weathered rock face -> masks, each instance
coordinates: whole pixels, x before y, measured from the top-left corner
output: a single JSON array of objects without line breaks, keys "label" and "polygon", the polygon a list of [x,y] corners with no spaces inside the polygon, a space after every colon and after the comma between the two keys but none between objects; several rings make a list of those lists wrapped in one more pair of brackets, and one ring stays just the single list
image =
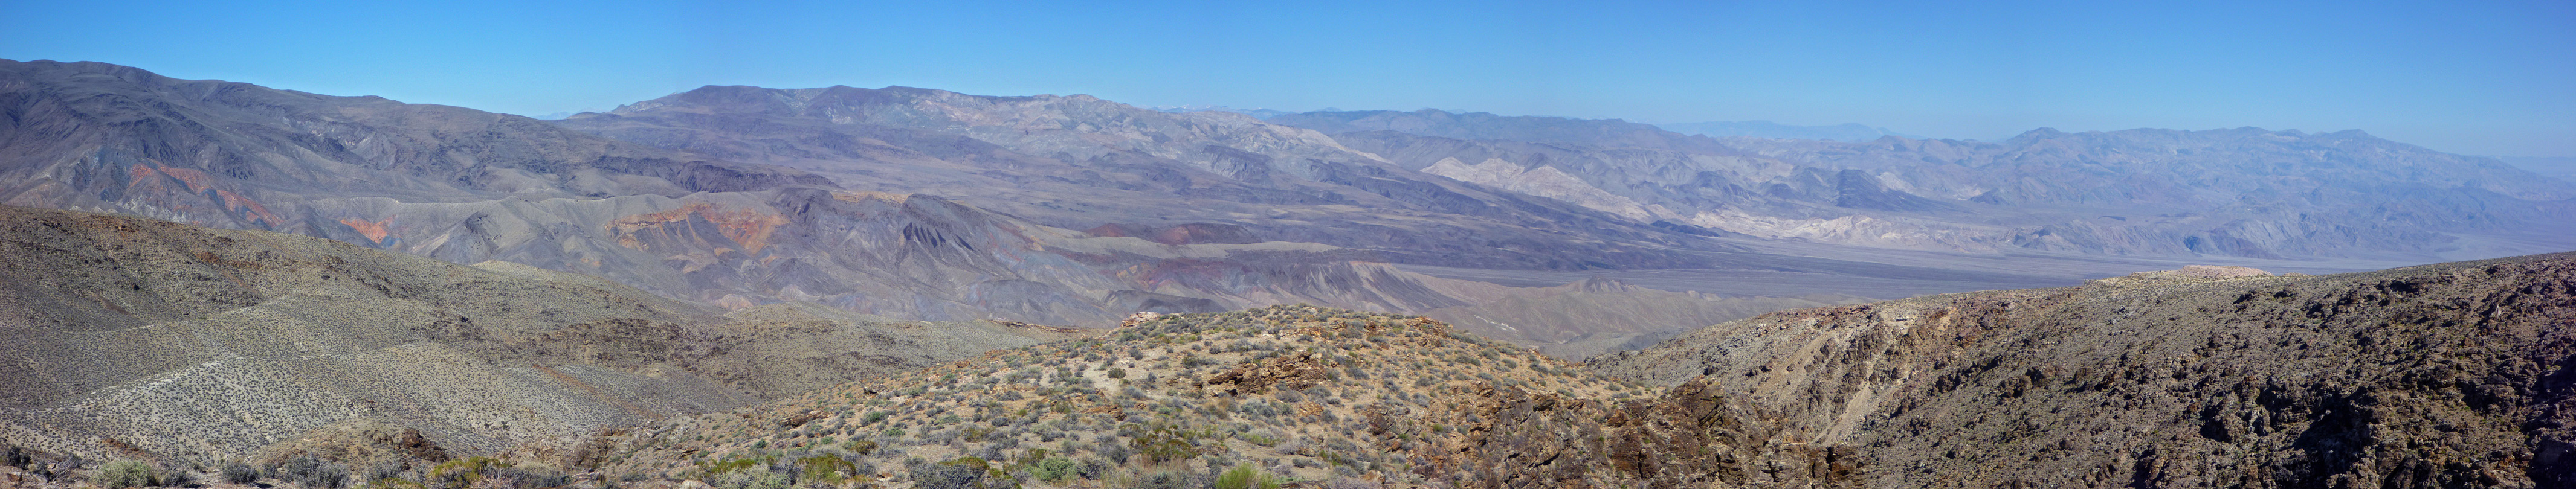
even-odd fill
[{"label": "weathered rock face", "polygon": [[2564,253],[2318,277],[2233,276],[2207,279],[2182,273],[2103,280],[2080,287],[1956,294],[1866,305],[1781,312],[1714,326],[1641,351],[1595,358],[1589,365],[1610,374],[1664,384],[1709,383],[1774,423],[1775,440],[1850,451],[1860,485],[1919,487],[2560,487],[2576,482],[2576,452],[2570,452],[2576,401],[2566,380],[2576,354],[2576,255]]}]

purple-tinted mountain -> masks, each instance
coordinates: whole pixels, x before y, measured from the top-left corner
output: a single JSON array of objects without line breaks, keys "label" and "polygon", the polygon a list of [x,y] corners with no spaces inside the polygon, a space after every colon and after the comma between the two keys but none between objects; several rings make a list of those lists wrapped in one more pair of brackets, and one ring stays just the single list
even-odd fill
[{"label": "purple-tinted mountain", "polygon": [[1262,240],[1311,242],[1376,251],[1387,261],[1489,268],[1670,268],[1702,265],[1692,252],[1734,250],[1730,246],[1669,229],[1645,226],[1577,205],[1470,185],[1394,167],[1375,155],[1351,150],[1314,131],[1272,124],[1228,112],[1164,113],[1084,96],[990,97],[908,87],[787,89],[713,86],[627,106],[607,114],[577,116],[560,124],[613,138],[741,160],[777,163],[831,175],[847,186],[873,190],[934,193],[1049,225],[1077,229],[1124,224],[1163,226],[1207,222],[1239,227]]},{"label": "purple-tinted mountain", "polygon": [[[1372,310],[1471,313],[1483,302],[1550,294],[1400,271],[1384,262],[1523,269],[1672,268],[1698,266],[1715,254],[1785,267],[1832,265],[1832,261],[1738,252],[1732,244],[1624,219],[1581,206],[1412,172],[1340,146],[1321,134],[1226,113],[1168,114],[1082,97],[975,97],[931,90],[709,88],[555,124],[520,117],[366,97],[331,97],[218,81],[175,80],[119,65],[41,62],[1,63],[0,200],[14,205],[133,214],[215,227],[292,232],[459,263],[503,261],[606,278],[672,299],[735,310],[774,304],[814,304],[908,320],[1005,320],[1103,327],[1134,311],[1212,311],[1298,301]],[[1650,318],[1738,316],[1752,312],[1734,299],[1680,300],[1640,291],[1672,309],[1633,317],[1586,318],[1579,324],[1522,324],[1532,335],[1487,325],[1497,336],[1533,343],[1679,329]],[[1486,315],[1523,322],[1518,306]]]},{"label": "purple-tinted mountain", "polygon": [[1686,136],[1624,121],[1420,112],[1315,112],[1269,119],[1331,133],[1338,142],[1420,171],[1577,203],[1640,221],[1667,222],[1748,235],[1879,247],[1991,253],[2021,250],[2116,255],[2404,259],[2468,258],[2576,247],[2576,186],[2481,158],[2446,154],[2350,131],[2320,134],[2252,129],[2181,131],[2148,129],[2072,134],[2044,129],[1998,143],[1889,137],[1863,142]]},{"label": "purple-tinted mountain", "polygon": [[1803,139],[1854,142],[1870,141],[1887,136],[1912,137],[1875,127],[1854,123],[1849,123],[1827,126],[1801,126],[1759,120],[1755,121],[1727,121],[1657,124],[1659,128],[1680,133],[1716,137],[1750,137],[1780,139]]}]

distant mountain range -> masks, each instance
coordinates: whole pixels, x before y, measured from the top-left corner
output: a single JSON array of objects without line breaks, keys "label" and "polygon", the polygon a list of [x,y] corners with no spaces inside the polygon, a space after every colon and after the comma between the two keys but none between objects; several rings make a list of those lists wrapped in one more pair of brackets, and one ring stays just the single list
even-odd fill
[{"label": "distant mountain range", "polygon": [[606,474],[546,476],[526,467],[607,468],[668,484],[711,478],[727,489],[872,481],[904,463],[904,483],[958,488],[992,476],[1212,485],[1222,467],[1425,487],[1800,485],[1833,486],[2275,486],[2562,485],[2574,479],[2565,420],[2569,255],[2545,255],[2326,277],[2132,272],[2211,262],[2335,270],[2576,249],[2576,185],[2491,158],[2450,155],[2365,134],[2258,130],[2033,131],[1995,143],[1882,136],[1855,141],[1687,134],[1636,122],[1420,110],[1277,113],[1146,109],[1083,95],[983,96],[920,88],[710,86],[554,121],[458,108],[167,77],[111,64],[0,61],[0,413],[0,482],[80,457],[154,460],[162,469],[320,458],[409,484],[606,488]]},{"label": "distant mountain range", "polygon": [[[1890,136],[1921,139],[1917,137],[1856,123],[1822,126],[1798,126],[1758,120],[1754,121],[1722,121],[1656,124],[1661,129],[1683,134],[1717,137],[1748,137],[1782,139],[1809,139],[1860,142]],[[1306,113],[1271,109],[1247,109],[1219,106],[1163,106],[1154,108],[1160,111],[1174,113],[1205,112],[1229,112],[1249,115],[1259,119],[1268,120],[1278,117]],[[1336,108],[1326,108],[1314,112],[1346,112]],[[561,116],[546,116],[541,119],[559,119]],[[1482,112],[1471,115],[1492,116]],[[1447,112],[1430,109],[1423,109],[1430,112]]]},{"label": "distant mountain range", "polygon": [[1622,121],[1418,112],[1313,113],[1275,117],[1270,121],[1317,129],[1349,147],[1385,157],[1399,166],[1577,203],[1641,221],[1667,222],[1769,238],[1979,253],[2026,249],[2126,255],[2227,255],[2251,257],[2389,256],[2484,248],[2498,234],[2553,243],[2525,251],[2570,245],[2571,232],[2555,227],[2536,233],[2527,223],[2569,223],[2576,187],[2489,159],[2444,154],[2351,131],[2327,134],[2241,129],[2209,131],[2136,130],[2069,134],[2044,128],[1998,143],[1892,138],[1861,142],[1687,136]]},{"label": "distant mountain range", "polygon": [[2498,157],[2501,161],[2539,174],[2563,180],[2576,181],[2576,157]]},{"label": "distant mountain range", "polygon": [[[1788,266],[1875,266],[1754,254],[1695,235],[1635,223],[1575,205],[1406,172],[1307,131],[1223,113],[1166,114],[1084,97],[977,97],[924,89],[772,89],[712,87],[552,124],[527,118],[365,97],[330,97],[226,82],[173,80],[128,67],[93,63],[12,62],[1,66],[13,118],[0,137],[0,198],[13,205],[120,212],[210,226],[298,233],[462,263],[501,260],[606,277],[670,298],[723,308],[804,302],[913,320],[1006,320],[1099,327],[1135,310],[1209,311],[1285,302],[1308,302],[1366,309],[1470,314],[1482,300],[1527,296],[1514,287],[1431,277],[1395,269],[1386,262],[1538,269],[1680,268],[1702,263],[1704,253],[1739,254]],[[1586,319],[1579,326],[1522,324],[1526,338],[1503,326],[1524,317],[1506,311],[1484,326],[1499,335],[1539,343],[1676,326],[1647,320],[1668,314]],[[1641,290],[1696,323],[1757,312],[1724,299]]]},{"label": "distant mountain range", "polygon": [[[1299,112],[1268,109],[1247,109],[1219,106],[1160,106],[1153,109],[1169,113],[1209,112],[1228,112],[1242,114],[1264,119],[1280,115],[1293,114]],[[1339,109],[1327,108],[1324,111],[1332,111]]]},{"label": "distant mountain range", "polygon": [[[1625,121],[1418,111],[1273,113],[1267,120],[1225,111],[1156,111],[1086,96],[980,96],[912,87],[787,89],[712,86],[554,121],[365,97],[332,97],[230,82],[175,80],[126,66],[40,61],[0,63],[0,204],[140,215],[216,227],[291,232],[466,264],[498,260],[605,277],[664,297],[717,308],[806,303],[904,319],[1013,321],[1101,327],[1133,311],[1195,312],[1289,303],[1441,315],[1469,330],[1579,356],[1652,335],[1778,307],[1828,304],[1850,296],[1802,298],[1828,284],[1901,283],[1894,295],[2070,283],[2082,277],[2205,260],[2362,260],[2416,262],[2558,250],[2576,243],[2576,187],[2489,159],[2448,155],[2357,133],[2139,130],[2072,134],[2043,129],[1997,143],[1883,137],[1863,142],[1698,136]],[[1761,276],[1795,292],[1677,295],[1694,287],[1569,286],[1592,275],[1652,270],[1680,285]]]},{"label": "distant mountain range", "polygon": [[1889,136],[1912,139],[1922,138],[1893,132],[1886,129],[1852,123],[1824,126],[1797,126],[1758,120],[1657,124],[1659,128],[1679,133],[1720,137],[1746,137],[1780,139],[1807,139],[1849,142],[1862,142]]}]

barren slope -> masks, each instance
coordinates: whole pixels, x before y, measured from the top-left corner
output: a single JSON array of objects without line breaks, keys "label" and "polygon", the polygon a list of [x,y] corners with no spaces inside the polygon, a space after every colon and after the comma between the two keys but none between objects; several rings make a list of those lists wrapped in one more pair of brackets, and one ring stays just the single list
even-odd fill
[{"label": "barren slope", "polygon": [[1710,327],[1640,351],[1595,358],[1589,365],[1606,373],[1659,384],[1710,382],[1776,417],[1785,440],[1853,450],[1867,485],[1919,487],[2563,487],[2576,482],[2571,380],[2576,371],[2576,254],[2563,253],[2317,277],[2195,278],[2168,273],[2099,280],[2080,287],[1953,294],[1866,305],[1781,312]]},{"label": "barren slope", "polygon": [[1073,336],[1051,329],[983,323],[919,324],[783,305],[720,316],[602,280],[497,261],[471,267],[303,236],[207,228],[122,216],[0,207],[0,372],[0,439],[12,444],[94,457],[169,457],[198,461],[272,454],[281,442],[312,450],[349,440],[295,440],[327,427],[351,428],[359,439],[409,427],[457,454],[485,453],[512,444],[677,414],[703,412],[973,355],[991,349]]},{"label": "barren slope", "polygon": [[659,422],[636,429],[530,447],[504,458],[505,463],[630,475],[642,486],[666,486],[697,479],[732,488],[771,483],[808,485],[859,484],[892,487],[1205,487],[1227,469],[1240,466],[1309,487],[1329,481],[1399,487],[1662,487],[1831,481],[1839,477],[1822,449],[1771,444],[1760,421],[1702,383],[1658,395],[1639,385],[1612,381],[1528,350],[1458,332],[1435,320],[1298,306],[1278,306],[1248,311],[1139,317],[1104,338],[1006,350],[896,378],[863,382],[738,411]]}]

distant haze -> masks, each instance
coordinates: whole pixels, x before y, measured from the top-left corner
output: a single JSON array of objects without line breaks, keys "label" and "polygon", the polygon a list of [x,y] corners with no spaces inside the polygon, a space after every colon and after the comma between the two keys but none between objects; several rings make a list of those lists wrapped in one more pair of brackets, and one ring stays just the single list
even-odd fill
[{"label": "distant haze", "polygon": [[98,61],[150,68],[173,77],[240,81],[323,94],[362,95],[531,115],[588,110],[713,85],[931,87],[985,95],[1086,94],[1143,106],[1416,108],[1664,122],[1768,120],[1797,127],[1856,123],[1935,138],[1989,139],[2046,126],[2072,132],[2154,128],[2197,130],[2251,127],[2324,133],[2353,129],[2450,153],[2576,157],[2576,26],[2576,2],[1991,2],[1864,5],[1835,2],[1623,2],[1604,5],[1389,2],[1254,3],[1147,1],[1109,4],[799,2],[735,3],[515,2],[308,4],[267,1],[186,3],[107,1],[14,3],[0,25],[0,58]]},{"label": "distant haze", "polygon": [[1739,136],[1784,139],[1811,139],[1853,142],[1867,141],[1890,135],[1907,137],[1884,129],[1856,123],[1846,123],[1828,126],[1798,126],[1758,120],[1754,121],[1735,121],[1658,124],[1661,129],[1687,134],[1696,134],[1717,137]]},{"label": "distant haze", "polygon": [[2576,157],[2499,157],[2505,163],[2540,174],[2565,180],[2576,181]]}]

